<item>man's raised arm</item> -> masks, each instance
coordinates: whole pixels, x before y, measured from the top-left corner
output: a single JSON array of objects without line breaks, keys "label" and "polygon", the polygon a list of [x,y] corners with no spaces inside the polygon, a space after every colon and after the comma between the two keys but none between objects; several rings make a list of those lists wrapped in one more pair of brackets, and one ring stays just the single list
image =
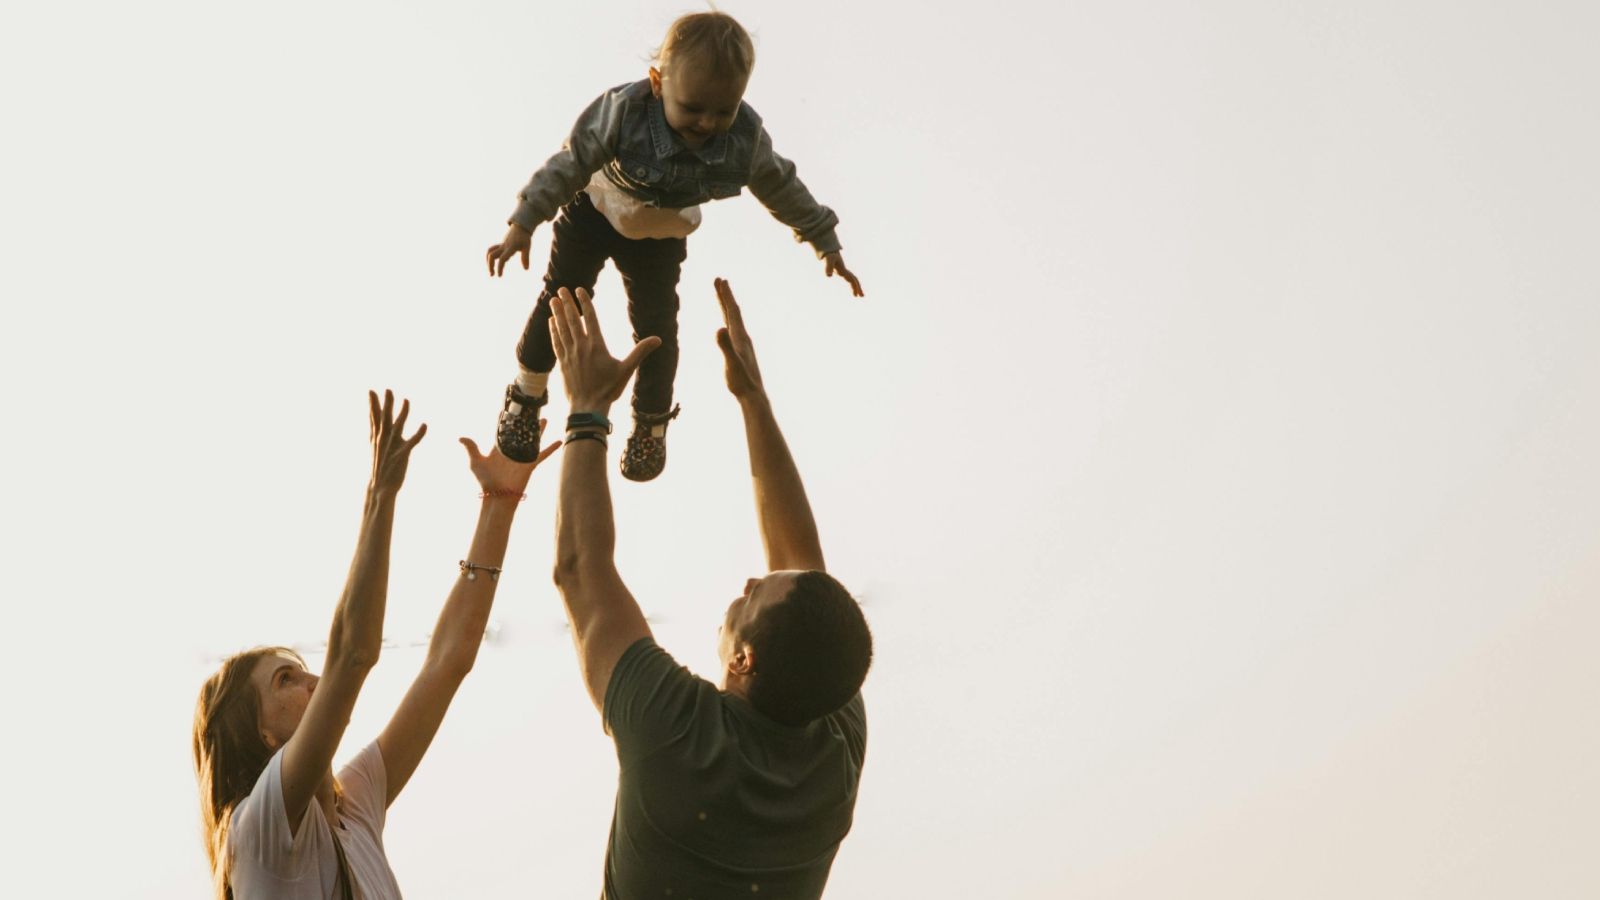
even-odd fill
[{"label": "man's raised arm", "polygon": [[[622,581],[614,563],[615,530],[607,474],[604,425],[576,425],[567,430],[559,489],[555,581],[567,610],[585,683],[596,708],[603,710],[606,691],[616,665],[626,648],[651,633],[639,606]],[[659,338],[645,338],[621,362],[608,353],[587,291],[579,289],[576,297],[563,287],[552,300],[551,333],[573,416],[581,419],[583,414],[605,418],[642,358],[659,345]]]},{"label": "man's raised arm", "polygon": [[726,325],[717,332],[717,342],[724,356],[727,387],[740,403],[745,426],[758,519],[770,571],[801,569],[826,570],[815,523],[801,478],[774,416],[761,377],[750,337],[728,282],[720,278],[714,282]]}]

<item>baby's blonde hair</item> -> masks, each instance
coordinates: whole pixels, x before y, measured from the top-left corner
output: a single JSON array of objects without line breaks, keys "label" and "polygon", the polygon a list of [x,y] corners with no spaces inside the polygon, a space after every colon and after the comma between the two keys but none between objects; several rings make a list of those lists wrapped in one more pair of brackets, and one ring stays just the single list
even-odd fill
[{"label": "baby's blonde hair", "polygon": [[666,75],[676,61],[693,62],[706,67],[715,76],[730,78],[747,79],[753,69],[755,54],[753,43],[747,31],[730,15],[713,10],[681,16],[670,25],[665,38],[654,56]]}]

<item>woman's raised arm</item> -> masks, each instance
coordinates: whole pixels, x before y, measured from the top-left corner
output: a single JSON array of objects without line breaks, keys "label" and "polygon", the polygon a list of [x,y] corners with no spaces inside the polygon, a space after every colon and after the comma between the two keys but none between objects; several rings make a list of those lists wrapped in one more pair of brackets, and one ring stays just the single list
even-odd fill
[{"label": "woman's raised arm", "polygon": [[427,750],[459,686],[472,667],[485,632],[497,586],[498,571],[504,559],[513,518],[533,470],[560,447],[559,440],[545,449],[534,463],[520,464],[503,457],[496,447],[484,456],[472,440],[462,437],[471,470],[483,491],[479,517],[467,555],[434,629],[423,668],[378,739],[387,773],[387,803],[392,803],[408,781]]},{"label": "woman's raised arm", "polygon": [[409,411],[409,401],[403,401],[396,417],[392,392],[385,390],[381,406],[376,393],[368,392],[373,464],[355,556],[330,629],[326,665],[295,732],[285,745],[282,767],[283,800],[290,823],[298,823],[320,784],[331,770],[331,761],[350,719],[352,709],[367,674],[377,660],[381,646],[395,500],[405,478],[410,453],[427,431],[423,424],[409,440],[402,434]]}]

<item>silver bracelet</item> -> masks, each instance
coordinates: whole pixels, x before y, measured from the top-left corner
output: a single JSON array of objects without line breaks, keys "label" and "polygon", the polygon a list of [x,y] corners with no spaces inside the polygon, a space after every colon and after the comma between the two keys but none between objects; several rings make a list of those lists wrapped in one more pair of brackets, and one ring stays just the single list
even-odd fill
[{"label": "silver bracelet", "polygon": [[461,570],[469,581],[475,580],[477,571],[484,571],[489,573],[492,581],[497,582],[502,568],[472,563],[462,559],[459,564]]}]

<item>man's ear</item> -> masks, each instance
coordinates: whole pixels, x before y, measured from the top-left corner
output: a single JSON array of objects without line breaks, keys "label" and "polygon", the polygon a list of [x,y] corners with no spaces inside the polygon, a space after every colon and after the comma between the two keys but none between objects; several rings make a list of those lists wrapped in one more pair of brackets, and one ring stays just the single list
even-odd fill
[{"label": "man's ear", "polygon": [[742,644],[736,650],[729,664],[730,672],[742,676],[748,676],[753,673],[755,661],[753,648],[746,644]]},{"label": "man's ear", "polygon": [[651,86],[652,93],[656,98],[660,98],[662,90],[661,86],[662,82],[662,75],[657,67],[651,66],[648,70],[648,75]]}]

